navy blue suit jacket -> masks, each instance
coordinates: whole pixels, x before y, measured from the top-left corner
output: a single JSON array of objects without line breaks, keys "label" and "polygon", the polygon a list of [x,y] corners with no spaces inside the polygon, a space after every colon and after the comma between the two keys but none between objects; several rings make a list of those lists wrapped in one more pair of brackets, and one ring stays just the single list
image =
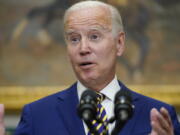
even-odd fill
[{"label": "navy blue suit jacket", "polygon": [[[76,109],[79,101],[78,102],[77,88],[76,83],[66,90],[60,92],[49,96],[34,102],[25,106],[18,126],[16,130],[15,135],[85,135],[85,133],[83,125],[82,120],[78,117]],[[160,109],[163,105],[170,112],[171,118],[173,122],[175,135],[180,135],[180,125],[177,119],[175,111],[173,107],[169,105],[153,99],[134,92],[130,90],[121,83],[120,82],[120,86],[124,89],[129,91],[132,93],[133,103],[135,107],[133,116],[126,124],[119,134],[120,135],[147,135],[151,132],[150,119],[150,110],[154,107]]]}]

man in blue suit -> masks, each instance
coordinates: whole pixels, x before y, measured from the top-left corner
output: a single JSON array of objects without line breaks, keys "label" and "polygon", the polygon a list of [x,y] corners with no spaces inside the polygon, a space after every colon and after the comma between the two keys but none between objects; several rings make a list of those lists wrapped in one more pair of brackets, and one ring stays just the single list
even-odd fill
[{"label": "man in blue suit", "polygon": [[[125,36],[120,15],[116,8],[104,3],[96,1],[84,1],[74,5],[67,10],[64,17],[64,24],[65,36],[69,58],[78,81],[69,88],[62,91],[39,100],[25,106],[18,126],[14,135],[88,135],[88,128],[84,122],[77,116],[77,106],[82,93],[87,89],[90,89],[104,94],[106,98],[103,100],[102,105],[105,109],[108,118],[112,117],[114,104],[113,103],[116,92],[120,90],[125,90],[131,92],[132,96],[132,103],[134,107],[134,112],[132,117],[125,125],[119,133],[119,135],[180,135],[180,126],[174,109],[172,106],[134,92],[129,89],[122,83],[118,81],[115,73],[117,58],[117,56],[121,56],[124,50],[124,46]],[[111,133],[115,123],[113,123],[109,128],[108,132]]]}]

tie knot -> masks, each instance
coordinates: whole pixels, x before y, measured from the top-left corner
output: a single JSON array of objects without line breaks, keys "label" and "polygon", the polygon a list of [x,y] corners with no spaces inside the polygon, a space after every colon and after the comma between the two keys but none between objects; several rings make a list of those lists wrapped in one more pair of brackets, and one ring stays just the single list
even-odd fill
[{"label": "tie knot", "polygon": [[97,92],[97,101],[100,103],[104,100],[106,96],[104,94]]}]

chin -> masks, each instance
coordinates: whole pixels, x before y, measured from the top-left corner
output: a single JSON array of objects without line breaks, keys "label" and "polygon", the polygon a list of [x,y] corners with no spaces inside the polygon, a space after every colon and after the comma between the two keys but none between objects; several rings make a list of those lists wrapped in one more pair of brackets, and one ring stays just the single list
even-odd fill
[{"label": "chin", "polygon": [[97,73],[93,72],[85,72],[84,74],[83,72],[82,78],[84,78],[84,79],[89,81],[92,80],[96,80],[97,79],[99,75]]},{"label": "chin", "polygon": [[88,84],[92,86],[92,85],[97,83],[98,78],[99,77],[94,75],[90,75],[88,76],[84,76],[81,78],[82,82],[83,82],[88,85]]}]

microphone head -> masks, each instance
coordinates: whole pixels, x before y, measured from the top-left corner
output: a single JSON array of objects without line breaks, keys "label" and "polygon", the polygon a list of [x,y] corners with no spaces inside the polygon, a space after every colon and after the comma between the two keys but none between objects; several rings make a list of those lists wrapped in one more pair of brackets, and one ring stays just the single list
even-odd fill
[{"label": "microphone head", "polygon": [[97,95],[96,92],[92,91],[94,90],[89,90],[89,89],[83,92],[80,100],[80,104],[78,106],[77,110],[79,117],[86,121],[91,121],[89,120],[95,119],[97,111],[97,97],[96,99]]},{"label": "microphone head", "polygon": [[132,103],[130,102],[132,102],[131,93],[127,90],[122,90],[124,89],[121,90],[116,93],[115,100],[115,104],[117,104],[119,102],[123,103],[124,102]]},{"label": "microphone head", "polygon": [[93,100],[96,100],[97,95],[95,91],[89,89],[87,90],[86,90],[82,93],[81,98],[82,99],[89,98]]},{"label": "microphone head", "polygon": [[115,119],[120,121],[124,121],[124,122],[126,121],[132,116],[133,112],[132,102],[131,93],[129,91],[125,90],[121,90],[119,91],[118,91],[115,97],[115,106],[114,111],[115,115]]}]

